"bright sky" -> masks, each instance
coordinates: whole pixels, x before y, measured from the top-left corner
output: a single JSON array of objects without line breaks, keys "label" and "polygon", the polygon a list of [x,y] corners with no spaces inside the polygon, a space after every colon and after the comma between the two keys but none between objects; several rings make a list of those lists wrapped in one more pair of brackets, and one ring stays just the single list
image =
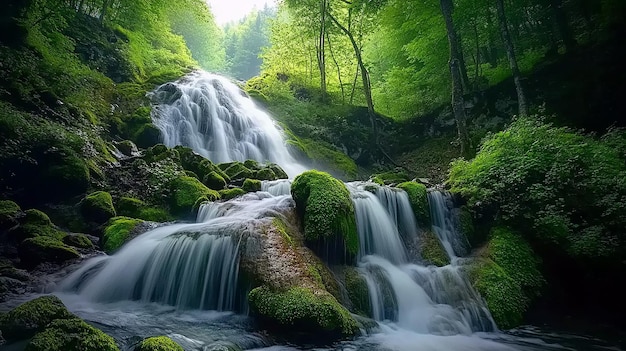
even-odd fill
[{"label": "bright sky", "polygon": [[218,25],[222,26],[230,22],[236,21],[244,17],[252,11],[256,6],[256,9],[262,9],[267,4],[271,6],[275,5],[275,0],[207,0],[211,8],[213,14]]}]

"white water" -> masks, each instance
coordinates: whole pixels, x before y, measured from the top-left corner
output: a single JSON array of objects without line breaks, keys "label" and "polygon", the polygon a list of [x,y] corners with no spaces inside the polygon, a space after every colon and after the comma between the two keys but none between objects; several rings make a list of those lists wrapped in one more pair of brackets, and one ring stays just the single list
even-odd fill
[{"label": "white water", "polygon": [[201,71],[197,71],[176,82],[163,84],[152,93],[153,100],[156,104],[153,115],[153,122],[161,131],[164,144],[170,147],[181,145],[187,146],[216,163],[253,159],[260,162],[271,162],[279,164],[291,178],[307,169],[293,158],[286,146],[283,134],[269,115],[257,107],[251,99],[238,87],[227,78]]},{"label": "white water", "polygon": [[466,254],[467,240],[463,235],[459,235],[457,226],[455,226],[455,220],[453,210],[453,202],[450,194],[438,191],[433,191],[428,193],[428,198],[430,206],[430,212],[433,225],[432,228],[445,250],[449,258],[453,261],[457,258]]}]

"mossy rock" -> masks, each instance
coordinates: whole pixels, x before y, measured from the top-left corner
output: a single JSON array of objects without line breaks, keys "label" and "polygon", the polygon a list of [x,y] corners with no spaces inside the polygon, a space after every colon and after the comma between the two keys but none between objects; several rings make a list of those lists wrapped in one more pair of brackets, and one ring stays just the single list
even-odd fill
[{"label": "mossy rock", "polygon": [[242,189],[247,192],[254,192],[261,191],[262,187],[262,184],[260,180],[252,179],[246,179],[242,185]]},{"label": "mossy rock", "polygon": [[357,323],[347,310],[337,302],[333,296],[323,291],[318,292],[302,287],[294,287],[285,291],[273,291],[265,286],[254,288],[249,294],[248,298],[251,310],[259,317],[267,322],[269,326],[284,330],[287,329],[291,332],[301,332],[324,336],[330,338],[339,339],[355,335],[358,331]]},{"label": "mossy rock", "polygon": [[428,263],[441,267],[450,264],[450,260],[444,248],[437,237],[435,233],[429,230],[423,232],[420,245],[421,253],[422,258]]},{"label": "mossy rock", "polygon": [[278,178],[272,169],[268,168],[264,168],[256,172],[255,178],[259,180],[271,181],[275,180],[279,179]]},{"label": "mossy rock", "polygon": [[86,235],[82,234],[69,234],[71,235],[66,235],[62,240],[64,244],[74,247],[84,249],[93,249],[94,247],[93,243]]},{"label": "mossy rock", "polygon": [[63,232],[50,225],[23,224],[19,226],[10,230],[8,234],[9,238],[15,242],[20,243],[24,240],[32,238],[41,237],[48,237],[57,239],[62,240],[67,234]]},{"label": "mossy rock", "polygon": [[4,338],[9,341],[26,339],[31,337],[39,331],[43,331],[46,326],[56,319],[66,319],[74,317],[66,308],[60,299],[52,295],[40,297],[24,303],[13,309],[0,319],[0,329]]},{"label": "mossy rock", "polygon": [[38,236],[38,237],[26,239],[18,246],[18,254],[23,265],[27,267],[33,267],[40,263],[49,262],[61,263],[68,260],[80,257],[79,253],[74,249],[55,238],[46,236]]},{"label": "mossy rock", "polygon": [[174,160],[175,163],[180,163],[180,156],[177,150],[168,148],[163,144],[158,144],[154,146],[147,149],[145,153],[143,158],[147,164],[158,162],[163,160],[168,159]]},{"label": "mossy rock", "polygon": [[161,138],[161,133],[159,129],[153,124],[149,123],[141,126],[134,136],[133,139],[136,145],[142,148],[148,148],[159,143]]},{"label": "mossy rock", "polygon": [[216,165],[209,160],[198,154],[190,148],[181,146],[176,146],[175,149],[179,152],[181,164],[185,170],[193,172],[199,180],[203,180],[210,172],[215,172],[223,178],[227,184],[230,182],[230,178]]},{"label": "mossy rock", "polygon": [[344,271],[345,284],[345,288],[353,308],[354,313],[364,316],[370,316],[371,306],[369,295],[369,291],[366,280],[362,277],[354,267],[346,267]]},{"label": "mossy rock", "polygon": [[113,203],[112,197],[108,192],[102,191],[97,191],[88,195],[81,201],[80,205],[81,213],[87,221],[97,223],[103,223],[117,215]]},{"label": "mossy rock", "polygon": [[409,176],[403,171],[389,171],[387,172],[379,173],[372,176],[372,181],[381,185],[391,185],[398,184],[406,182],[410,180]]},{"label": "mossy rock", "polygon": [[243,163],[245,167],[251,170],[256,171],[261,170],[263,167],[258,161],[249,159]]},{"label": "mossy rock", "polygon": [[[354,206],[349,192],[345,184],[326,173],[317,171],[308,171],[296,177],[291,187],[291,191],[298,212],[304,220],[304,234],[307,245],[327,260],[347,262],[353,260],[357,253],[359,246],[358,236],[356,226]],[[323,253],[323,249],[329,242],[342,243],[345,249],[336,249],[343,252]]]},{"label": "mossy rock", "polygon": [[47,326],[45,330],[35,335],[34,337],[26,347],[24,351],[119,351],[114,339],[97,329],[78,318],[71,318],[69,319],[58,319],[53,321]]},{"label": "mossy rock", "polygon": [[221,199],[225,200],[229,200],[245,194],[247,192],[246,191],[240,188],[231,188],[233,189],[221,190],[219,192]]},{"label": "mossy rock", "polygon": [[172,219],[171,215],[165,209],[153,207],[149,207],[146,203],[138,199],[129,197],[121,197],[117,204],[117,209],[120,216],[128,217],[145,220],[145,221],[160,222],[166,222]]},{"label": "mossy rock", "polygon": [[482,238],[477,231],[474,225],[474,221],[473,216],[466,206],[462,206],[459,212],[459,224],[461,233],[466,236],[470,244],[474,247],[477,245],[481,244],[484,239],[484,234]]},{"label": "mossy rock", "polygon": [[144,223],[142,220],[126,217],[114,217],[108,222],[103,234],[101,244],[102,248],[106,253],[110,254],[118,250],[122,246],[131,238],[131,234],[138,224]]},{"label": "mossy rock", "polygon": [[231,180],[240,179],[250,178],[254,178],[254,172],[246,167],[245,167],[243,163],[239,162],[229,162],[231,163],[219,164],[218,166]]},{"label": "mossy rock", "polygon": [[17,224],[17,219],[21,211],[21,209],[15,202],[7,200],[0,200],[0,231],[6,229],[13,227]]},{"label": "mossy rock", "polygon": [[397,185],[397,188],[404,190],[407,194],[418,224],[423,227],[429,228],[431,224],[430,212],[428,200],[428,192],[425,185],[415,182],[405,182]]},{"label": "mossy rock", "polygon": [[215,171],[211,171],[210,173],[206,175],[203,179],[203,184],[204,184],[210,189],[217,190],[221,190],[225,188],[227,184],[223,177],[221,176],[216,172]]},{"label": "mossy rock", "polygon": [[51,195],[58,197],[67,197],[84,193],[88,188],[90,184],[90,173],[89,168],[86,162],[77,156],[66,156],[46,169],[42,173],[41,178],[45,180]]},{"label": "mossy rock", "polygon": [[266,166],[266,167],[272,170],[276,176],[277,179],[287,179],[289,178],[287,174],[279,165],[272,163],[271,163]]},{"label": "mossy rock", "polygon": [[29,225],[33,225],[48,226],[53,225],[48,215],[41,211],[36,209],[30,209],[25,211],[25,216],[21,219],[21,223]]},{"label": "mossy rock", "polygon": [[220,194],[216,191],[208,188],[197,179],[195,178],[185,176],[181,176],[173,180],[170,185],[171,194],[170,199],[170,206],[173,212],[173,213],[182,215],[191,213],[200,198],[206,198],[207,201],[216,201],[220,199]]},{"label": "mossy rock", "polygon": [[124,156],[130,157],[136,155],[138,152],[137,146],[131,141],[129,140],[125,140],[115,144],[117,148]]},{"label": "mossy rock", "polygon": [[182,347],[167,336],[158,336],[145,339],[133,350],[135,351],[185,351]]}]

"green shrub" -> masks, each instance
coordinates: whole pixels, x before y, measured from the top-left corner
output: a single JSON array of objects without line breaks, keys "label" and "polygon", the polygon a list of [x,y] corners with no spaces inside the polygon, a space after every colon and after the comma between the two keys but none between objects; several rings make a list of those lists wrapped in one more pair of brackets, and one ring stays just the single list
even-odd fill
[{"label": "green shrub", "polygon": [[143,222],[142,220],[125,217],[115,217],[110,219],[104,231],[101,244],[102,248],[106,253],[110,254],[116,251],[130,239],[131,233],[135,228],[135,227]]},{"label": "green shrub", "polygon": [[296,177],[291,187],[291,192],[297,208],[304,221],[304,235],[307,242],[316,243],[326,240],[339,239],[343,240],[347,254],[352,257],[357,253],[359,244],[355,218],[354,207],[350,194],[344,183],[323,172],[315,171],[308,171]]},{"label": "green shrub", "polygon": [[182,347],[168,337],[164,336],[158,336],[156,337],[151,337],[144,340],[135,348],[135,351],[184,351]]}]

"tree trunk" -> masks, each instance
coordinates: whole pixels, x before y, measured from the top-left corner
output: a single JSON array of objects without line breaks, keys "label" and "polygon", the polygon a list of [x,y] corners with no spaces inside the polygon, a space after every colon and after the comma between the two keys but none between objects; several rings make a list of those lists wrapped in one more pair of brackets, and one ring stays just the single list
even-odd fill
[{"label": "tree trunk", "polygon": [[554,19],[556,25],[559,33],[567,52],[570,52],[576,46],[576,42],[574,38],[570,27],[568,23],[567,17],[563,6],[562,0],[551,0],[550,4]]},{"label": "tree trunk", "polygon": [[337,74],[341,90],[342,96],[342,101],[344,104],[346,99],[345,95],[345,91],[342,79],[340,66],[336,58],[332,49],[332,46],[329,34],[327,31],[326,36],[330,53],[337,70]]},{"label": "tree trunk", "polygon": [[361,50],[358,45],[351,32],[345,27],[340,24],[334,16],[329,11],[328,16],[332,21],[349,39],[353,47],[359,68],[360,68],[364,92],[367,104],[369,118],[370,120],[372,132],[373,146],[377,149],[379,145],[378,136],[378,131],[372,95],[371,92],[371,85],[368,71],[362,59]]},{"label": "tree trunk", "polygon": [[458,56],[459,52],[457,46],[459,42],[457,38],[456,32],[452,18],[453,8],[452,0],[440,0],[441,9],[446,25],[447,35],[450,48],[450,56],[449,65],[452,81],[452,106],[457,126],[458,136],[461,143],[461,155],[467,155],[470,148],[470,142],[468,134],[465,110],[464,106],[462,74],[459,66],[460,64]]},{"label": "tree trunk", "polygon": [[320,73],[320,87],[322,96],[322,100],[326,100],[327,96],[326,68],[325,59],[325,46],[326,24],[326,16],[327,0],[321,0],[320,5],[320,29],[318,39],[318,65]]},{"label": "tree trunk", "polygon": [[518,97],[519,112],[520,116],[528,116],[528,109],[525,95],[521,81],[521,77],[514,49],[508,28],[503,0],[496,0],[498,17],[499,21],[501,34],[506,50],[516,89]]}]

